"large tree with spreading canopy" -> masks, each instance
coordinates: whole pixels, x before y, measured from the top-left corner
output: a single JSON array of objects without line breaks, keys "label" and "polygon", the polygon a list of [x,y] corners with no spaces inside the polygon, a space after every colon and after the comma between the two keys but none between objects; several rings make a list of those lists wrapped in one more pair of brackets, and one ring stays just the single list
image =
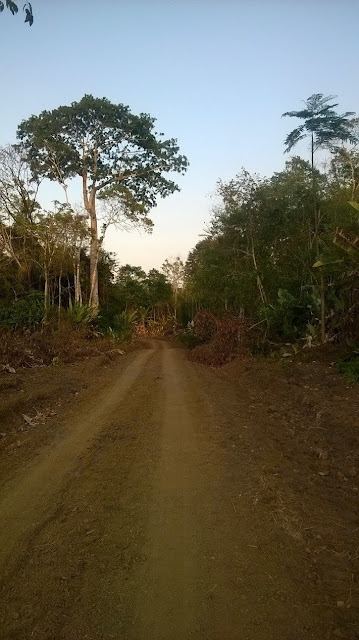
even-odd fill
[{"label": "large tree with spreading canopy", "polygon": [[187,158],[179,153],[179,148],[175,139],[164,139],[164,135],[155,131],[155,119],[146,113],[134,115],[126,105],[112,103],[106,98],[97,98],[86,94],[80,101],[49,111],[45,111],[22,122],[18,129],[18,137],[23,143],[35,178],[47,178],[60,184],[64,188],[67,198],[67,181],[78,176],[82,182],[83,204],[89,218],[91,230],[90,263],[91,290],[89,304],[95,309],[99,306],[97,266],[101,244],[96,206],[99,200],[108,200],[111,204],[111,222],[125,218],[147,226],[151,224],[147,214],[156,204],[157,197],[165,197],[180,189],[167,174],[175,172],[184,175],[188,165]]}]

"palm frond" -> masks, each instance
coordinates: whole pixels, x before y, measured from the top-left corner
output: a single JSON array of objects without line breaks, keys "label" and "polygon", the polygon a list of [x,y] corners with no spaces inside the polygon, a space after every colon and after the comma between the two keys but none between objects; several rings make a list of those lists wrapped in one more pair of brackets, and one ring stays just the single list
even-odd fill
[{"label": "palm frond", "polygon": [[307,134],[305,132],[306,127],[304,123],[289,133],[286,137],[284,142],[285,146],[285,151],[286,153],[290,151],[299,141],[305,138]]},{"label": "palm frond", "polygon": [[337,229],[334,236],[333,241],[334,243],[348,253],[353,254],[353,253],[357,256],[359,253],[359,236],[352,238],[348,237],[343,230]]},{"label": "palm frond", "polygon": [[328,106],[328,108],[334,108],[338,106],[338,103],[333,104],[329,105],[327,103],[333,100],[338,96],[334,95],[325,96],[321,93],[316,93],[318,94],[313,94],[307,99],[305,103],[308,109],[312,112],[318,112],[322,109]]},{"label": "palm frond", "polygon": [[287,116],[292,117],[296,117],[300,119],[306,119],[312,115],[311,111],[310,111],[306,109],[305,110],[297,111],[290,111],[283,113],[281,117],[285,117]]}]

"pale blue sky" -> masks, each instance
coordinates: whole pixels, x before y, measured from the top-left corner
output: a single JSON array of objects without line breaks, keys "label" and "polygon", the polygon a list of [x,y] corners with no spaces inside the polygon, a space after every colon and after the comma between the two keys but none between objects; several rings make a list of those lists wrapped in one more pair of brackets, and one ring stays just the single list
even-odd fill
[{"label": "pale blue sky", "polygon": [[[35,22],[32,29],[23,24],[23,16],[0,15],[2,98],[0,104],[0,144],[14,142],[17,124],[29,115],[80,99],[85,92],[128,104],[134,112],[146,111],[158,119],[158,130],[178,139],[181,150],[190,160],[189,172],[180,181],[182,192],[160,202],[153,215],[156,226],[152,236],[109,230],[105,247],[116,252],[119,260],[148,267],[161,265],[165,258],[180,253],[184,259],[209,218],[216,180],[232,178],[242,167],[267,175],[282,168],[286,158],[283,154],[283,138],[297,122],[279,117],[286,110],[300,108],[301,102],[314,92],[339,95],[340,110],[359,111],[359,85],[357,78],[359,55],[357,28],[359,21],[359,0],[133,0],[32,0]],[[61,198],[55,186],[43,193],[48,198]],[[304,156],[307,151],[305,145],[300,150]]]}]

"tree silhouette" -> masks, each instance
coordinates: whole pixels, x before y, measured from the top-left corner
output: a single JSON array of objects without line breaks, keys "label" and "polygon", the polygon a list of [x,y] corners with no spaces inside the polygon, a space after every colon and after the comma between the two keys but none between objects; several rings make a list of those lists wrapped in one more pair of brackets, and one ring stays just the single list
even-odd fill
[{"label": "tree silhouette", "polygon": [[297,118],[305,121],[289,133],[285,139],[285,152],[289,152],[300,140],[310,137],[311,141],[311,164],[313,169],[314,163],[314,153],[318,148],[327,146],[333,142],[339,140],[354,141],[354,137],[352,131],[352,121],[351,116],[355,116],[354,112],[346,112],[340,115],[336,113],[335,108],[339,103],[330,104],[337,96],[328,96],[318,93],[310,96],[305,102],[305,109],[298,111],[289,111],[282,114],[282,117],[288,116]]}]

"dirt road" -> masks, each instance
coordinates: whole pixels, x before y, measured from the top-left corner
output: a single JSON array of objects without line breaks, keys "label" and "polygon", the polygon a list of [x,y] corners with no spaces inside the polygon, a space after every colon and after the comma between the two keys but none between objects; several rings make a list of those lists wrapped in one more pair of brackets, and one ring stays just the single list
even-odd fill
[{"label": "dirt road", "polygon": [[359,629],[353,616],[355,584],[350,589],[350,607],[346,585],[341,599],[333,603],[322,580],[313,577],[313,564],[294,517],[287,519],[287,528],[280,525],[263,486],[263,472],[259,473],[256,442],[250,437],[251,419],[245,408],[252,401],[233,391],[225,376],[186,360],[185,353],[162,341],[154,341],[106,370],[98,393],[89,389],[78,396],[59,418],[52,419],[57,428],[51,441],[44,445],[5,482],[0,494],[1,639],[35,640],[190,640],[326,640],[359,638]]}]

